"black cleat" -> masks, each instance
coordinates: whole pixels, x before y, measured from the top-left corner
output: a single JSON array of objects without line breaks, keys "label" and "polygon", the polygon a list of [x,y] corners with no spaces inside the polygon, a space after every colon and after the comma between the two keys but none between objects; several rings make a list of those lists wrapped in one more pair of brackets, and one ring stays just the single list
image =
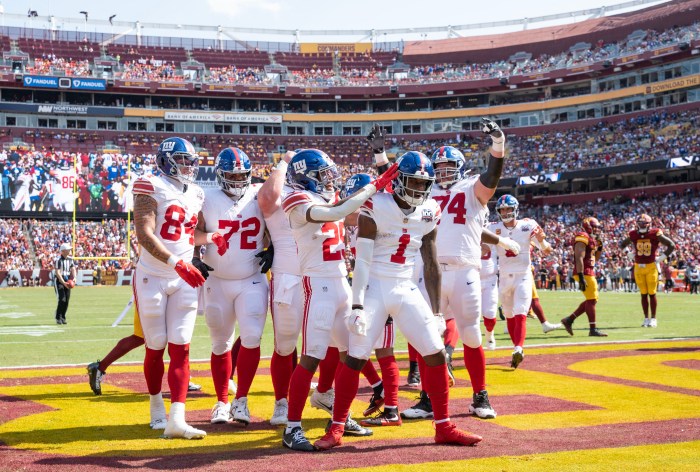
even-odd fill
[{"label": "black cleat", "polygon": [[490,404],[487,391],[483,390],[480,392],[473,394],[473,401],[469,408],[469,413],[474,415],[482,419],[492,419],[496,418],[497,414]]},{"label": "black cleat", "polygon": [[101,382],[102,378],[105,374],[99,370],[99,365],[100,361],[98,361],[91,363],[87,366],[87,371],[89,378],[89,383],[90,387],[95,395],[101,395]]},{"label": "black cleat", "polygon": [[416,361],[410,362],[408,377],[407,380],[407,385],[410,387],[419,387],[421,382],[419,368],[418,370],[418,365]]},{"label": "black cleat", "polygon": [[380,394],[375,391],[370,398],[368,407],[364,410],[363,415],[364,417],[368,417],[376,412],[384,405],[385,401],[383,394],[383,388]]},{"label": "black cleat", "polygon": [[592,328],[589,332],[589,336],[594,337],[607,337],[608,335],[607,333],[603,332],[596,328]]},{"label": "black cleat", "polygon": [[573,329],[573,322],[574,321],[570,320],[570,317],[566,317],[562,319],[561,318],[561,323],[564,328],[570,336],[574,336]]},{"label": "black cleat", "polygon": [[401,417],[404,419],[418,419],[433,418],[433,412],[432,405],[430,399],[425,391],[421,391],[420,396],[419,402],[415,405],[401,412]]},{"label": "black cleat", "polygon": [[314,446],[310,443],[306,437],[302,428],[296,425],[289,433],[284,432],[283,437],[283,446],[288,448],[292,450],[298,451],[311,452],[315,450]]},{"label": "black cleat", "polygon": [[524,359],[524,354],[522,351],[516,350],[512,352],[511,367],[511,368],[516,369]]}]

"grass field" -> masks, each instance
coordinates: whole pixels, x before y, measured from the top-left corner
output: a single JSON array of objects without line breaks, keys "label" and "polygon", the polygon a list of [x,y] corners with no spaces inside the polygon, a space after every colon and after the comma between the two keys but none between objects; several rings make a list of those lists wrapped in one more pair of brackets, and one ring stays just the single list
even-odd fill
[{"label": "grass field", "polygon": [[[54,320],[55,296],[52,288],[25,288],[0,290],[0,367],[71,364],[85,364],[103,356],[111,349],[116,341],[132,333],[132,312],[128,314],[117,328],[110,327],[131,297],[131,287],[101,287],[79,287],[73,290],[68,316],[68,326],[56,325]],[[599,326],[611,335],[604,339],[588,338],[585,314],[576,321],[576,337],[570,337],[562,330],[543,335],[537,320],[529,320],[527,344],[552,344],[557,343],[644,340],[661,340],[679,338],[700,337],[700,297],[683,293],[659,294],[659,328],[653,329],[640,327],[642,319],[639,294],[603,292],[598,303]],[[583,300],[579,292],[556,292],[540,291],[541,302],[550,321],[555,322],[572,311]],[[208,359],[210,354],[209,334],[203,317],[198,317],[191,349],[191,359]],[[262,344],[262,356],[271,356],[273,346],[271,321],[269,317]],[[496,330],[499,347],[508,347],[509,336],[501,334],[504,323],[498,323]],[[143,350],[139,349],[126,356],[122,361],[138,361],[143,359]],[[407,348],[404,340],[397,332],[397,350]]]}]

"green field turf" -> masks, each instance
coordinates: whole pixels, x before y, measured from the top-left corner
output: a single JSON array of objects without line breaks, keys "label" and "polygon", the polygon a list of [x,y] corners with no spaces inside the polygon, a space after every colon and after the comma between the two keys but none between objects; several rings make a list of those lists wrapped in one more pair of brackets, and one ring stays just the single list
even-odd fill
[{"label": "green field turf", "polygon": [[[131,287],[79,287],[73,291],[68,316],[68,326],[55,325],[54,312],[56,303],[53,288],[37,288],[13,288],[0,290],[0,367],[67,364],[85,364],[104,356],[119,339],[132,333],[132,313],[128,314],[118,328],[111,328],[112,323],[131,297]],[[588,338],[585,314],[577,320],[575,336],[570,338],[563,330],[543,335],[537,320],[529,320],[527,344],[539,344],[571,342],[642,340],[700,337],[700,297],[682,293],[659,294],[659,328],[653,329],[640,327],[642,319],[639,294],[603,292],[598,303],[599,326],[610,334],[609,338]],[[579,292],[554,292],[540,291],[543,306],[550,321],[555,322],[572,311],[583,300]],[[203,317],[198,317],[191,349],[191,359],[209,359],[210,345],[208,331]],[[272,352],[272,327],[269,318],[263,339],[262,354],[268,357]],[[501,334],[504,324],[499,322],[496,329],[499,348],[509,346],[508,336]],[[137,349],[121,361],[140,361],[143,357],[143,349]],[[397,332],[397,350],[406,349],[405,340]]]}]

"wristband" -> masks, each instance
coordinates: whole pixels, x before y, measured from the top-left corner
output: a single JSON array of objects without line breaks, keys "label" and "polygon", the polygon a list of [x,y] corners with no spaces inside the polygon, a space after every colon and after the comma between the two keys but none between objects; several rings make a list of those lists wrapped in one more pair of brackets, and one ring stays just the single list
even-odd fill
[{"label": "wristband", "polygon": [[505,136],[500,137],[502,138],[493,138],[492,136],[492,146],[491,146],[493,150],[499,153],[503,153],[505,150]]},{"label": "wristband", "polygon": [[172,267],[175,267],[179,261],[179,259],[175,257],[177,256],[172,255],[168,258],[167,263],[168,265]]},{"label": "wristband", "polygon": [[206,241],[208,244],[212,244],[213,242],[213,235],[216,233],[207,233],[206,240]]},{"label": "wristband", "polygon": [[381,150],[373,150],[374,154],[375,162],[376,166],[379,166],[389,164],[389,161],[385,151]]}]

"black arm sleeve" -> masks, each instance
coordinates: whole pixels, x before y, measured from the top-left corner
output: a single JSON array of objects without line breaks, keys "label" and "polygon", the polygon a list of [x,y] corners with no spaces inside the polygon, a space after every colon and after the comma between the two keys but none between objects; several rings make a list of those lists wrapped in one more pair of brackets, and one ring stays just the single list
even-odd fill
[{"label": "black arm sleeve", "polygon": [[388,164],[384,164],[377,166],[377,174],[380,175],[387,171],[390,166],[390,163],[386,163]]},{"label": "black arm sleeve", "polygon": [[488,188],[496,188],[501,176],[502,171],[504,163],[504,158],[497,158],[490,156],[487,169],[485,172],[480,175],[480,180],[482,184]]}]

